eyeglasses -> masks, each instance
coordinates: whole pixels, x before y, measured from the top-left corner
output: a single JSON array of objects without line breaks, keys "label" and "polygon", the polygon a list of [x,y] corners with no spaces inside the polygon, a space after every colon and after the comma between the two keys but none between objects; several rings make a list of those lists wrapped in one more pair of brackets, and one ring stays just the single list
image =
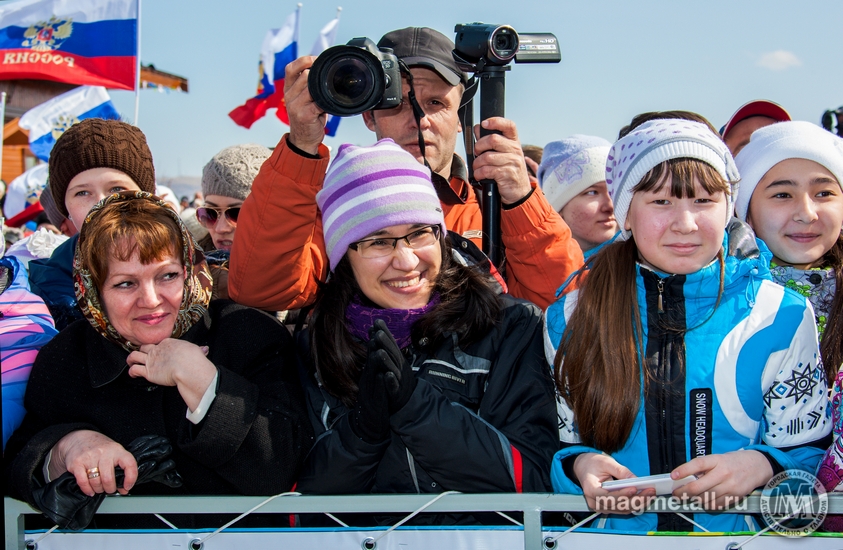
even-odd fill
[{"label": "eyeglasses", "polygon": [[387,256],[393,252],[397,246],[398,241],[403,241],[412,249],[418,249],[433,245],[439,240],[440,234],[440,225],[430,225],[415,230],[407,235],[400,237],[379,237],[361,240],[350,244],[349,248],[356,251],[364,258],[375,258]]},{"label": "eyeglasses", "polygon": [[224,208],[219,208],[204,206],[196,209],[196,217],[201,224],[207,228],[211,228],[215,226],[220,216],[224,215],[227,220],[232,226],[236,226],[241,208],[240,206]]}]

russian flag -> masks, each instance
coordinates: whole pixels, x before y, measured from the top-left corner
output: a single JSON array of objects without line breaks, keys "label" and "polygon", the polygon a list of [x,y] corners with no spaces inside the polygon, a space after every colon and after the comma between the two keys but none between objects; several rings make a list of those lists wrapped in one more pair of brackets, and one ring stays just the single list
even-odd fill
[{"label": "russian flag", "polygon": [[[311,53],[312,56],[318,56],[326,49],[334,45],[339,22],[339,14],[321,29],[319,36],[313,46]],[[335,136],[341,119],[341,117],[328,114],[325,129],[325,134],[332,137]]]},{"label": "russian flag", "polygon": [[20,0],[0,5],[0,79],[42,79],[86,85],[97,85],[120,89],[134,90],[137,71],[138,0]]},{"label": "russian flag", "polygon": [[285,71],[286,65],[297,58],[298,28],[299,14],[298,10],[286,18],[283,28],[269,30],[262,44],[259,68],[260,79],[256,96],[246,101],[244,105],[237,107],[229,113],[230,118],[237,124],[248,129],[259,119],[263,117],[269,108],[275,108],[277,117],[284,123],[290,125],[283,99]]},{"label": "russian flag", "polygon": [[19,126],[29,132],[30,148],[35,156],[46,162],[55,143],[59,136],[73,124],[87,118],[120,119],[120,115],[111,101],[106,89],[102,87],[83,86],[60,95],[26,112],[19,121]]}]

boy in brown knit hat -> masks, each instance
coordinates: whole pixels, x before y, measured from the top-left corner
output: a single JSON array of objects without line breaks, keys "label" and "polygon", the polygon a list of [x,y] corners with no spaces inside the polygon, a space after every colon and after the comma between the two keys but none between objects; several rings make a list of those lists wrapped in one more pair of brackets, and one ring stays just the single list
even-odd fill
[{"label": "boy in brown knit hat", "polygon": [[[120,121],[89,118],[73,125],[59,137],[50,155],[49,164],[50,189],[57,209],[72,222],[71,226],[78,231],[91,208],[103,198],[120,191],[131,190],[155,193],[155,177],[152,156],[143,132],[136,127]],[[56,249],[50,258],[30,262],[30,283],[33,292],[41,297],[47,305],[59,330],[83,316],[77,306],[72,274],[73,257],[78,236],[74,236]]]},{"label": "boy in brown knit hat", "polygon": [[139,190],[155,194],[155,176],[152,156],[142,131],[136,127],[120,121],[89,118],[73,125],[58,139],[50,155],[49,166],[51,189],[55,202],[61,213],[70,219],[78,231],[92,206],[110,194],[125,190]]}]

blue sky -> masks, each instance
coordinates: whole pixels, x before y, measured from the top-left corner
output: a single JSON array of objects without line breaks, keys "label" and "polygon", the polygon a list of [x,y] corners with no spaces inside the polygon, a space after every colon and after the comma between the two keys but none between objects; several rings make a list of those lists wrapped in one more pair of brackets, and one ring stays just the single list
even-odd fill
[{"label": "blue sky", "polygon": [[[511,25],[520,32],[553,32],[560,41],[563,59],[559,65],[515,65],[507,77],[507,115],[517,123],[522,142],[542,145],[575,133],[595,134],[614,141],[618,129],[637,113],[650,110],[685,109],[700,112],[719,128],[744,101],[764,97],[783,104],[794,118],[818,123],[823,110],[843,105],[843,16],[843,3],[838,0],[801,2],[769,0],[643,1],[464,0],[425,0],[418,2],[374,0],[344,0],[337,42],[344,43],[356,36],[368,36],[376,40],[387,31],[407,26],[431,26],[452,37],[454,24],[478,21]],[[142,0],[142,61],[190,79],[189,94],[141,92],[139,125],[148,136],[159,177],[199,176],[203,165],[222,147],[249,141],[273,146],[287,129],[272,113],[248,130],[236,126],[226,114],[255,93],[259,48],[267,29],[280,26],[297,5],[292,1],[242,0]],[[337,2],[303,0],[299,52],[309,52],[320,28],[336,14]],[[337,137],[326,141],[333,147],[345,142],[368,144],[375,140],[358,117],[343,120]],[[126,119],[132,120],[134,94],[112,90],[113,100]]]}]

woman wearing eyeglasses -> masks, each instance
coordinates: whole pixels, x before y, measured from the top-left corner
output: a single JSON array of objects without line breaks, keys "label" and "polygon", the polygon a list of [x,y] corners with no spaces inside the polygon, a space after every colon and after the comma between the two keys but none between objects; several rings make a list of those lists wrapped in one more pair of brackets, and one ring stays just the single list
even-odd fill
[{"label": "woman wearing eyeglasses", "polygon": [[207,253],[207,259],[214,281],[214,289],[213,298],[228,298],[227,284],[229,255],[236,231],[238,216],[243,202],[250,193],[253,182],[265,160],[271,155],[271,151],[264,146],[253,144],[245,144],[228,147],[220,151],[203,167],[202,186],[204,205],[196,208],[196,216],[201,225],[208,230],[208,237],[199,243]]},{"label": "woman wearing eyeglasses", "polygon": [[559,441],[551,376],[542,359],[542,313],[536,306],[501,293],[501,287],[486,258],[468,240],[446,232],[441,206],[430,180],[429,170],[387,138],[370,147],[341,146],[316,199],[323,215],[323,231],[332,274],[320,290],[307,331],[299,337],[302,376],[317,440],[297,486],[299,491],[318,494],[480,492],[546,491],[549,487],[549,463]]}]

